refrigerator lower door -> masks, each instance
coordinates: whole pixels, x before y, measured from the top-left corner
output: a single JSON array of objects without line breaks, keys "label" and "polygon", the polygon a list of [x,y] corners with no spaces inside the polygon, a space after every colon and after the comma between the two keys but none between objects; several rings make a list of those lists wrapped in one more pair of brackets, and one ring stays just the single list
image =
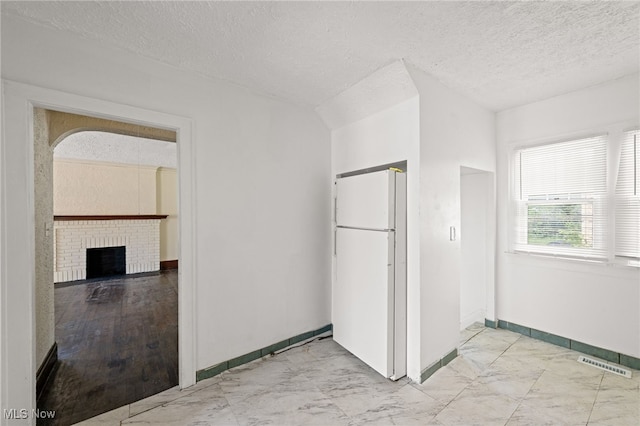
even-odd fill
[{"label": "refrigerator lower door", "polygon": [[357,229],[337,228],[336,263],[336,279],[333,290],[332,301],[332,311],[334,340],[388,379],[394,375],[394,252],[395,236],[393,231],[373,231]]}]

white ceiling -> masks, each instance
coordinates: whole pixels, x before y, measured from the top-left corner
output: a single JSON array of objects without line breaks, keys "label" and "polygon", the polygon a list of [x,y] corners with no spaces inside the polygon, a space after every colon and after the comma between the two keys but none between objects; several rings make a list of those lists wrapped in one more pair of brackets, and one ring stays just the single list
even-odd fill
[{"label": "white ceiling", "polygon": [[177,148],[176,143],[142,138],[105,132],[91,131],[84,131],[69,135],[54,148],[54,159],[65,159],[86,160],[148,166],[173,168],[177,168]]},{"label": "white ceiling", "polygon": [[233,82],[251,89],[299,104],[314,107],[335,96],[378,69],[398,59],[402,59],[432,75],[449,87],[464,94],[490,109],[498,110],[546,98],[638,72],[640,61],[640,2],[492,2],[162,2],[51,1],[43,2],[3,2],[2,12],[91,38],[200,74]]}]

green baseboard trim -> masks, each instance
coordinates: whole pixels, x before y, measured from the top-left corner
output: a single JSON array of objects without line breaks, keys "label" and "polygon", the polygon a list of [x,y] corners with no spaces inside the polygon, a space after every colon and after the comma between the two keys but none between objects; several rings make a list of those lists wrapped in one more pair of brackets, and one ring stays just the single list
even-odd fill
[{"label": "green baseboard trim", "polygon": [[257,350],[252,352],[251,352],[232,359],[227,361],[229,369],[245,364],[257,359],[261,358],[261,350]]},{"label": "green baseboard trim", "polygon": [[626,366],[636,370],[640,370],[640,358],[637,358],[623,354],[620,354],[620,365]]},{"label": "green baseboard trim", "polygon": [[220,374],[228,369],[228,361],[224,362],[202,370],[198,370],[196,373],[196,382],[210,378]]},{"label": "green baseboard trim", "polygon": [[422,383],[432,376],[435,372],[441,368],[441,360],[439,360],[434,363],[425,369],[421,372],[420,381],[420,383]]},{"label": "green baseboard trim", "polygon": [[549,343],[571,349],[571,340],[563,337],[541,331],[531,328],[530,331],[530,337]]},{"label": "green baseboard trim", "polygon": [[485,327],[490,328],[496,329],[497,327],[497,321],[490,320],[485,318],[484,323]]},{"label": "green baseboard trim", "polygon": [[332,323],[318,329],[303,333],[251,352],[215,365],[196,372],[196,382],[216,376],[227,370],[247,363],[272,354],[282,349],[321,334],[332,330]]},{"label": "green baseboard trim", "polygon": [[458,356],[458,352],[457,348],[455,349],[454,349],[449,353],[442,358],[441,362],[441,366],[443,367],[450,363],[450,362]]},{"label": "green baseboard trim", "polygon": [[261,349],[261,357],[265,356],[270,355],[274,353],[291,345],[290,340],[292,339],[286,339],[277,343],[273,344]]},{"label": "green baseboard trim", "polygon": [[422,383],[434,374],[436,371],[445,366],[458,356],[458,352],[457,347],[439,360],[435,362],[421,372],[420,383]]},{"label": "green baseboard trim", "polygon": [[314,335],[313,331],[308,331],[310,332],[303,333],[293,337],[289,339],[291,345],[308,339],[314,337]]},{"label": "green baseboard trim", "polygon": [[563,347],[624,366],[629,367],[633,369],[640,370],[640,358],[638,358],[588,344],[560,336],[506,321],[498,320],[498,328],[502,328],[522,334],[526,336],[552,344]]},{"label": "green baseboard trim", "polygon": [[530,337],[531,335],[531,329],[527,327],[514,323],[498,320],[498,328],[501,328],[509,330]]},{"label": "green baseboard trim", "polygon": [[596,357],[605,360],[619,364],[620,358],[620,354],[609,350],[597,347],[577,341],[571,340],[570,346],[572,350]]},{"label": "green baseboard trim", "polygon": [[328,324],[328,325],[314,331],[314,336],[317,335],[330,331],[332,331],[332,324]]}]

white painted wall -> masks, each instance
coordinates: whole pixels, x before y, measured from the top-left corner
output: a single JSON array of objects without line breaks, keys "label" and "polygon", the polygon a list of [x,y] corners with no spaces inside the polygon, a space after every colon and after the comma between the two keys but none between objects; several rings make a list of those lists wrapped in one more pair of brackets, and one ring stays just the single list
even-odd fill
[{"label": "white painted wall", "polygon": [[483,323],[486,317],[487,295],[487,289],[493,276],[494,255],[492,243],[495,239],[495,229],[492,225],[495,221],[495,209],[491,209],[495,202],[493,174],[463,167],[461,175],[461,225],[459,235],[461,246],[460,308],[460,329],[464,329],[475,322]]},{"label": "white painted wall", "polygon": [[[194,264],[196,307],[192,312],[196,331],[195,371],[226,360],[330,322],[330,134],[315,113],[258,95],[226,83],[206,79],[94,42],[2,15],[2,78],[122,105],[122,111],[142,109],[191,119],[193,157],[179,159],[181,177],[194,171],[195,183],[193,187],[195,239],[195,259],[180,259]],[[2,315],[10,315],[12,331],[7,334],[7,323],[2,324],[2,407],[34,408],[33,302],[33,201],[29,189],[32,178],[32,149],[28,140],[29,115],[27,98],[5,93],[3,100],[2,171],[3,175],[2,210]],[[67,95],[53,95],[47,106],[53,107]],[[182,230],[192,224],[185,218],[181,223]],[[11,310],[5,300],[11,300]]]},{"label": "white painted wall", "polygon": [[511,147],[583,136],[607,132],[612,140],[619,137],[623,129],[640,124],[640,91],[638,75],[633,75],[604,84],[501,112],[497,116],[498,166],[498,254],[497,315],[499,319],[516,323],[636,357],[640,357],[640,269],[553,259],[509,253],[508,236],[508,161]]},{"label": "white painted wall", "polygon": [[458,346],[460,315],[460,279],[461,257],[460,240],[449,241],[449,226],[460,228],[460,166],[494,172],[495,168],[495,114],[483,108],[444,86],[434,78],[412,67],[407,67],[420,94],[420,260],[421,285],[420,290],[420,306],[421,365],[423,369],[429,366]]},{"label": "white painted wall", "polygon": [[121,215],[156,214],[157,204],[157,188],[156,181],[157,167],[120,164],[82,160],[53,159],[53,189],[54,215]]}]

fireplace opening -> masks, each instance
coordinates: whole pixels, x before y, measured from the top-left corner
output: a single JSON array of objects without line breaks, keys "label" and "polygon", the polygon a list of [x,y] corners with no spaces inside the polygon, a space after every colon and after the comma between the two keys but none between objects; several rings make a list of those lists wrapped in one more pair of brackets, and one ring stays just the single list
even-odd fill
[{"label": "fireplace opening", "polygon": [[87,279],[120,275],[126,275],[126,246],[115,247],[91,248],[86,250],[86,277]]}]

